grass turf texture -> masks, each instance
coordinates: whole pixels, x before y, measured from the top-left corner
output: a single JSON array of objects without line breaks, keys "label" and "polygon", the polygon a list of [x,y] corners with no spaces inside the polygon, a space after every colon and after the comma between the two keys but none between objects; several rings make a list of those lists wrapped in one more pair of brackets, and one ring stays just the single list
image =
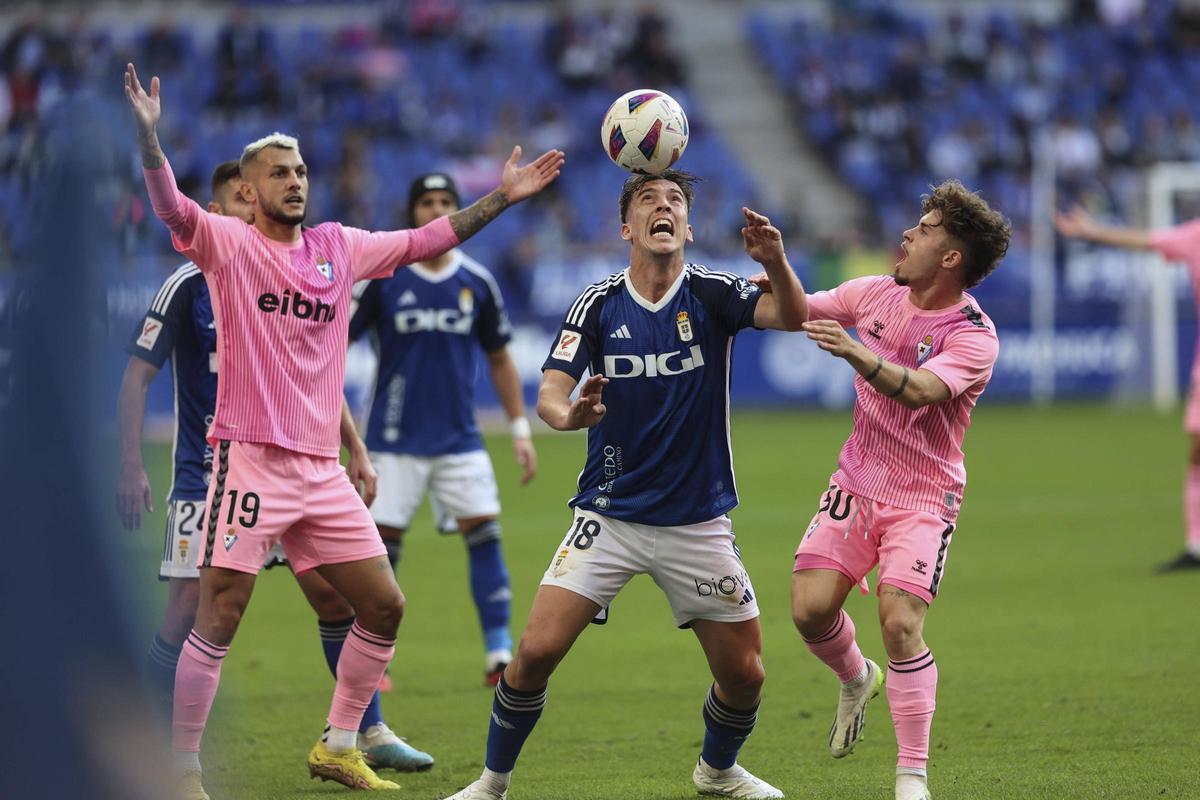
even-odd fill
[{"label": "grass turf texture", "polygon": [[[1199,656],[1200,572],[1155,576],[1152,567],[1178,552],[1182,542],[1180,492],[1187,443],[1176,418],[1100,407],[1015,408],[983,406],[966,440],[970,484],[940,596],[925,629],[941,673],[930,761],[931,789],[939,799],[1200,797],[1200,698],[1194,679]],[[837,694],[835,677],[805,650],[791,624],[788,595],[792,552],[814,511],[849,425],[849,414],[737,414],[732,428],[741,504],[732,517],[762,611],[767,679],[759,724],[740,761],[793,798],[891,798],[896,744],[883,694],[869,708],[865,739],[849,759],[833,761],[825,746]],[[608,626],[588,629],[552,680],[547,708],[517,767],[511,798],[684,798],[696,796],[689,777],[704,734],[700,710],[710,678],[694,635],[674,629],[665,599],[644,575],[617,597]],[[315,619],[288,573],[265,572],[228,659],[205,745],[206,785],[215,800],[332,797],[344,788],[309,781],[303,759],[323,726],[333,682],[321,655]],[[433,534],[430,516],[423,511],[408,539],[398,576],[409,601],[392,670],[396,691],[383,697],[385,714],[392,727],[438,759],[431,773],[396,776],[405,798],[441,798],[479,776],[492,693],[481,686],[482,653],[461,542]],[[542,572],[571,521],[565,506],[585,450],[581,435],[539,435],[540,473],[532,486],[519,488],[507,437],[489,438],[504,501],[505,546],[513,581],[515,634],[519,634]],[[161,504],[131,548],[146,574],[148,641],[166,590],[152,580],[161,545]],[[873,599],[854,592],[848,604],[865,654],[884,664]],[[169,447],[146,454],[156,493],[168,484]]]}]

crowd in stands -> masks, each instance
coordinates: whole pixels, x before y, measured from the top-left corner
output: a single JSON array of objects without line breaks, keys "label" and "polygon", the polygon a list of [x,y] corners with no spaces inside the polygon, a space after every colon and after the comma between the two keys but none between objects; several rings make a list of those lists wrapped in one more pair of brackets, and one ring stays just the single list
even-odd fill
[{"label": "crowd in stands", "polygon": [[1046,142],[1056,164],[1061,202],[1077,199],[1135,221],[1140,211],[1141,168],[1161,161],[1200,161],[1200,5],[1166,0],[1107,0],[1075,3],[1065,18],[1050,21],[1028,6],[964,5],[944,17],[885,1],[830,5],[828,18],[793,11],[787,19],[766,11],[750,15],[747,32],[766,66],[791,100],[800,126],[840,173],[869,203],[879,232],[902,230],[910,212],[910,199],[932,181],[955,176],[982,190],[1014,219],[1017,234],[1029,230],[1031,161],[1036,148]]}]

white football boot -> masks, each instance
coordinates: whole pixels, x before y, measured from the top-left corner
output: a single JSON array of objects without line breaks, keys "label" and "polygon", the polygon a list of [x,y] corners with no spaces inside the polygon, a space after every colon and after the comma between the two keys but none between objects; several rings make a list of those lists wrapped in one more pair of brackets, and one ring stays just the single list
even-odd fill
[{"label": "white football boot", "polygon": [[835,720],[830,732],[829,745],[833,758],[843,758],[852,752],[857,742],[861,739],[865,721],[865,712],[868,701],[877,696],[884,683],[885,675],[881,668],[870,659],[865,659],[867,674],[864,680],[854,688],[842,685]]},{"label": "white football boot", "polygon": [[747,800],[766,800],[770,798],[784,798],[783,792],[751,774],[736,763],[727,769],[718,770],[711,767],[700,758],[693,773],[693,781],[701,795],[741,798]]},{"label": "white football boot", "polygon": [[444,799],[447,800],[507,800],[507,787],[497,790],[497,781],[489,780],[485,770],[485,775],[458,792]]},{"label": "white football boot", "polygon": [[931,795],[928,790],[927,777],[909,773],[898,773],[896,777],[895,792],[895,800],[931,800]]}]

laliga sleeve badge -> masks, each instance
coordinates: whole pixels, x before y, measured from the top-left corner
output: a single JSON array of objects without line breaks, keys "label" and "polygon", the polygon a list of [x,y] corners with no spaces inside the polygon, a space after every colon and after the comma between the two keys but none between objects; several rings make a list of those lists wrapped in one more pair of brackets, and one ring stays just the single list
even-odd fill
[{"label": "laliga sleeve badge", "polygon": [[690,342],[693,338],[693,333],[691,323],[689,317],[688,312],[684,311],[679,311],[676,317],[676,323],[680,338],[682,342]]},{"label": "laliga sleeve badge", "polygon": [[569,362],[573,361],[580,344],[581,334],[564,329],[560,333],[556,346],[552,354],[553,358]]},{"label": "laliga sleeve badge", "polygon": [[932,336],[927,334],[916,346],[918,364],[922,364],[929,356],[932,352],[933,346]]}]

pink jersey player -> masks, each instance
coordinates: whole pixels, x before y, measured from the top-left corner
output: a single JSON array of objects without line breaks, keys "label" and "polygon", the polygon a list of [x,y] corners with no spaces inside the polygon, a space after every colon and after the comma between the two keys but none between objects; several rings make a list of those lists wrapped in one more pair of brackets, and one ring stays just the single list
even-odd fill
[{"label": "pink jersey player", "polygon": [[181,652],[176,673],[173,741],[183,798],[209,800],[200,781],[199,745],[219,680],[220,669],[268,549],[280,540],[296,573],[314,569],[350,602],[357,616],[338,661],[337,682],[325,733],[307,757],[310,774],[358,789],[399,788],[374,774],[357,748],[358,724],[391,658],[404,601],[367,508],[338,463],[340,413],[351,287],[356,280],[390,275],[398,266],[438,256],[478,231],[505,208],[540,191],[557,176],[564,155],[555,149],[521,168],[519,147],[505,165],[499,188],[469,207],[414,231],[368,232],[330,223],[303,229],[308,193],[308,173],[295,138],[276,133],[247,146],[239,163],[242,197],[254,207],[254,225],[207,213],[180,193],[157,140],[156,125],[161,113],[158,78],[144,92],[131,63],[125,73],[125,91],[137,124],[146,183],[156,215],[170,228],[176,248],[190,257],[205,275],[212,297],[217,332],[218,388],[215,420],[208,434],[215,454],[200,561],[200,599],[195,625]]},{"label": "pink jersey player", "polygon": [[[888,661],[887,692],[899,747],[896,777],[896,800],[929,800],[926,770],[929,734],[935,703],[937,668],[922,635],[925,616],[945,574],[946,558],[966,482],[962,445],[972,409],[989,380],[999,350],[993,324],[966,291],[994,269],[1007,250],[1011,228],[1006,219],[956,181],[946,181],[925,197],[919,222],[905,233],[894,275],[856,279],[808,297],[810,321],[803,328],[820,348],[848,361],[858,373],[852,432],[840,455],[837,467],[796,552],[792,589],[793,620],[809,649],[835,672],[843,684],[829,745],[834,758],[849,754],[861,736],[867,703],[882,687],[886,674],[857,647],[854,624],[842,606],[855,583],[866,591],[866,574],[879,564],[879,616]],[[859,341],[850,338],[845,329],[856,328]]]},{"label": "pink jersey player", "polygon": [[[1061,235],[1124,248],[1157,251],[1166,261],[1186,264],[1189,271],[1198,307],[1200,307],[1200,218],[1173,227],[1149,231],[1135,228],[1102,224],[1081,208],[1077,207],[1066,213],[1056,215],[1055,222]],[[1191,389],[1185,412],[1184,426],[1191,439],[1190,457],[1185,480],[1183,501],[1186,532],[1185,548],[1177,557],[1160,565],[1159,572],[1200,569],[1200,348],[1197,349],[1191,375]]]}]

